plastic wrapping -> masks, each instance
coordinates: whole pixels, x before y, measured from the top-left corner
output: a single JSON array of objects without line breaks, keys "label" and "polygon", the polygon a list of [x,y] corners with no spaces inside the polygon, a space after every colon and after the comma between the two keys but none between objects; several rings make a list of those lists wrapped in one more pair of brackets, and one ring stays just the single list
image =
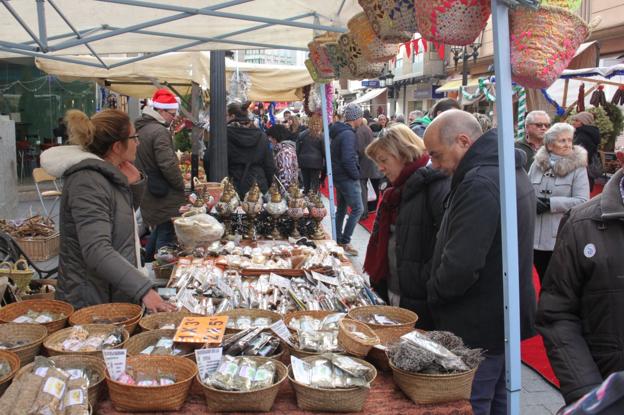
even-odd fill
[{"label": "plastic wrapping", "polygon": [[174,225],[176,234],[180,243],[187,248],[193,249],[201,245],[207,245],[223,237],[224,229],[223,225],[210,215],[206,214],[195,214],[197,215],[185,216],[174,220]]}]

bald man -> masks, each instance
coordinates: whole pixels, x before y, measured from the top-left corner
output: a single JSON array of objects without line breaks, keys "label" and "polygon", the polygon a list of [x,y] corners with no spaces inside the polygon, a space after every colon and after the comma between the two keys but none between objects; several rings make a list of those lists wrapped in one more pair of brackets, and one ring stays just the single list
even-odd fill
[{"label": "bald man", "polygon": [[[474,414],[506,414],[504,338],[503,284],[498,151],[496,129],[483,134],[479,122],[469,113],[458,110],[449,110],[436,117],[426,130],[424,140],[434,167],[452,176],[451,190],[445,204],[446,210],[441,223],[432,260],[431,274],[427,286],[427,297],[436,330],[448,330],[460,336],[469,347],[485,349],[486,353],[473,382],[471,398]],[[536,202],[533,188],[524,169],[525,156],[519,149],[516,153],[516,176],[519,238],[518,243],[519,250],[521,333],[523,339],[534,335],[534,321],[536,302],[532,283],[533,235]]]}]

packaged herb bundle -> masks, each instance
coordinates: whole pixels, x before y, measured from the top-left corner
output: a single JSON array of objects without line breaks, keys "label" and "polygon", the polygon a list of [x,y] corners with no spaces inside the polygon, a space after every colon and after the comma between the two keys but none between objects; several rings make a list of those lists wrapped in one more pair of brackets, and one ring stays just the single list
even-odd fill
[{"label": "packaged herb bundle", "polygon": [[62,313],[54,313],[46,311],[40,312],[28,310],[26,314],[19,316],[12,321],[15,323],[38,324],[42,324],[58,320],[65,318],[65,315]]}]

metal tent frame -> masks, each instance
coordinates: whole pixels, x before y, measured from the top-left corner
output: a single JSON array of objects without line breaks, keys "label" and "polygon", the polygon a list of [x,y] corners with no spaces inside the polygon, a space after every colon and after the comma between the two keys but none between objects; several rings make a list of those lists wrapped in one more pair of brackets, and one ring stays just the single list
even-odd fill
[{"label": "metal tent frame", "polygon": [[[192,8],[140,0],[96,0],[102,2],[177,12],[172,15],[124,27],[115,27],[104,24],[99,27],[77,30],[56,4],[56,0],[36,0],[38,23],[38,36],[28,25],[14,8],[9,0],[0,0],[4,6],[29,36],[32,40],[25,42],[0,41],[0,51],[104,68],[108,68],[90,43],[127,33],[133,33],[187,40],[191,42],[171,48],[128,59],[115,65],[125,65],[165,53],[194,47],[214,43],[227,43],[245,48],[255,47],[264,48],[303,49],[287,44],[270,44],[229,39],[234,36],[273,26],[292,27],[306,30],[344,32],[346,27],[325,25],[316,22],[322,17],[327,19],[317,11],[283,19],[263,17],[223,11],[229,7],[252,2],[252,0],[233,0],[202,8]],[[520,392],[521,388],[519,298],[517,231],[513,118],[512,101],[508,8],[505,0],[491,0],[495,50],[494,57],[496,80],[498,137],[501,193],[500,198],[502,231],[504,296],[506,371],[508,398],[508,413],[513,415],[520,414]],[[165,23],[200,15],[257,22],[261,24],[244,29],[223,34],[216,37],[202,37],[145,30],[151,27]],[[68,33],[49,36],[46,24],[46,1],[71,29]],[[70,57],[49,54],[62,51],[80,45],[87,47],[100,63],[85,63]],[[326,150],[329,145],[325,89],[321,87]],[[331,196],[333,198],[333,183],[331,173],[331,161],[327,160]],[[337,10],[339,16],[347,0],[342,0]],[[314,17],[314,23],[300,22],[304,18]],[[330,203],[332,219],[335,217],[333,199]],[[335,224],[332,230],[335,238]]]}]

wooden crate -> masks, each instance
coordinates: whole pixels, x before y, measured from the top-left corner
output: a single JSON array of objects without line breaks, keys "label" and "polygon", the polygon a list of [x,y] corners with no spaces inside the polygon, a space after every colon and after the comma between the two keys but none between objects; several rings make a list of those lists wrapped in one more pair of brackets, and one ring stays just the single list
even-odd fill
[{"label": "wooden crate", "polygon": [[54,235],[47,237],[32,237],[14,238],[20,247],[32,261],[45,261],[59,254],[60,248],[60,233],[56,232]]}]

